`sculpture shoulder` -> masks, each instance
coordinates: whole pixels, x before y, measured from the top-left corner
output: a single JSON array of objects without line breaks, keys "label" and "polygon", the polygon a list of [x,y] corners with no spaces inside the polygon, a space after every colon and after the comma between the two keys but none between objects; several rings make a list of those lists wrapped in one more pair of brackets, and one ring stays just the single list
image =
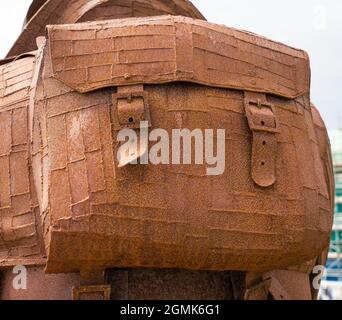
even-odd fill
[{"label": "sculpture shoulder", "polygon": [[21,263],[27,265],[31,263],[35,264],[42,259],[37,219],[38,213],[38,205],[32,189],[32,182],[30,170],[30,144],[28,122],[29,96],[35,61],[35,55],[28,55],[19,59],[8,62],[0,66],[0,131],[1,135],[0,148],[0,267],[15,265]]},{"label": "sculpture shoulder", "polygon": [[35,58],[34,54],[30,54],[17,58],[19,59],[9,59],[3,60],[0,66],[0,111],[2,112],[4,108],[11,106],[15,106],[21,101],[28,99],[29,91],[31,84],[32,76],[34,68]]}]

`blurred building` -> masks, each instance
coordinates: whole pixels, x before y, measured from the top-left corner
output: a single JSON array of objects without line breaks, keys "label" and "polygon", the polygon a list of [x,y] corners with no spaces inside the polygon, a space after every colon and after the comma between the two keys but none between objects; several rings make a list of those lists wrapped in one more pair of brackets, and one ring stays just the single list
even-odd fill
[{"label": "blurred building", "polygon": [[336,188],[336,200],[334,224],[331,241],[329,256],[326,267],[326,272],[322,284],[323,290],[321,291],[327,290],[328,295],[332,295],[334,299],[338,299],[342,300],[342,128],[341,130],[337,130],[329,132],[333,155],[334,169]]}]

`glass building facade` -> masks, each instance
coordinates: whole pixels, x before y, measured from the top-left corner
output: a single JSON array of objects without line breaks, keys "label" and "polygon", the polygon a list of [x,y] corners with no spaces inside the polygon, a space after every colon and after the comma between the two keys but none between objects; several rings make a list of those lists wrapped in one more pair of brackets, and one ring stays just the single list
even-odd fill
[{"label": "glass building facade", "polygon": [[336,130],[329,133],[332,148],[333,156],[334,169],[336,189],[335,202],[336,200],[334,223],[329,253],[324,280],[322,284],[323,289],[329,289],[334,299],[342,299],[342,130]]}]

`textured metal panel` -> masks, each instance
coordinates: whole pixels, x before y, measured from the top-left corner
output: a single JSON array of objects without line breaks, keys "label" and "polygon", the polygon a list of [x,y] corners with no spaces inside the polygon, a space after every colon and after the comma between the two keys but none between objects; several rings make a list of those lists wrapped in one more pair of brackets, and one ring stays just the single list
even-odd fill
[{"label": "textured metal panel", "polygon": [[[104,87],[142,83],[151,84],[179,81],[188,81],[212,86],[270,93],[290,98],[309,93],[310,74],[308,57],[306,53],[249,33],[227,28],[202,21],[181,17],[164,16],[164,17],[117,20],[95,23],[48,27],[48,36],[53,70],[55,77],[71,87],[81,92],[87,92]],[[108,55],[103,60],[103,54]]]},{"label": "textured metal panel", "polygon": [[[40,80],[43,93],[40,98],[47,106],[46,113],[41,115],[41,121],[47,126],[48,138],[42,143],[48,147],[50,163],[59,162],[50,169],[51,180],[48,184],[51,207],[44,228],[48,233],[49,258],[47,267],[49,272],[62,272],[83,267],[86,260],[93,268],[124,267],[177,268],[200,270],[249,270],[260,271],[300,264],[310,260],[319,254],[328,245],[331,223],[331,200],[324,175],[317,141],[314,137],[312,120],[305,114],[311,105],[269,95],[268,100],[276,110],[280,132],[277,136],[278,152],[276,157],[277,183],[266,190],[256,186],[251,177],[250,165],[252,146],[252,136],[245,112],[244,91],[206,87],[195,84],[175,84],[145,85],[145,90],[148,94],[153,128],[165,128],[169,133],[181,123],[183,128],[226,128],[227,149],[226,172],[222,176],[210,177],[205,176],[205,166],[131,166],[117,170],[116,153],[117,149],[116,132],[112,131],[111,110],[112,95],[115,89],[106,88],[85,94],[78,93],[54,78],[49,60],[45,60],[44,78]],[[90,121],[94,123],[90,131],[86,130]],[[322,141],[324,150],[328,150],[327,142]],[[54,185],[61,180],[63,187]]]},{"label": "textured metal panel", "polygon": [[186,0],[86,0],[36,0],[32,5],[28,13],[28,20],[23,29],[21,34],[9,52],[7,57],[15,56],[36,49],[35,44],[35,39],[40,36],[45,36],[45,29],[47,25],[73,23],[88,21],[96,21],[112,19],[120,19],[132,17],[150,16],[154,16],[170,14],[186,16],[198,19],[205,19],[201,13],[196,9],[190,1]]},{"label": "textured metal panel", "polygon": [[[331,231],[334,200],[334,185],[329,141],[323,121],[309,100],[309,63],[306,53],[252,34],[182,17],[154,17],[49,27],[47,44],[40,38],[38,53],[0,61],[0,268],[15,265],[46,265],[46,271],[63,273],[80,271],[80,277],[42,276],[42,269],[29,271],[29,276],[33,276],[33,291],[16,297],[42,298],[42,290],[48,286],[46,298],[62,297],[53,290],[64,288],[63,298],[71,298],[71,286],[118,285],[120,292],[112,290],[112,297],[144,298],[148,289],[151,297],[183,297],[184,291],[170,292],[170,288],[189,282],[187,297],[242,299],[246,290],[257,288],[252,296],[283,299],[290,297],[309,299],[317,294],[309,285],[313,265],[324,264]],[[226,129],[226,171],[220,176],[206,176],[206,165],[142,165],[119,168],[116,156],[119,145],[113,119],[113,99],[128,85],[140,85],[148,98],[152,129],[163,128],[170,134],[173,128]],[[34,45],[34,36],[45,32],[46,23],[56,24],[170,13],[198,17],[199,13],[187,1],[101,1],[51,1],[46,2],[28,24],[12,51],[18,53]],[[277,146],[277,152],[267,151],[276,177],[264,189],[253,181],[253,132],[260,128],[249,124],[244,101],[251,91],[266,98],[273,112],[255,112],[253,122],[265,116]],[[10,285],[11,274],[4,272],[2,298],[14,297]],[[156,282],[170,285],[153,290]],[[265,152],[256,154],[257,162],[264,156]],[[257,284],[270,278],[262,287]],[[231,271],[222,273],[202,270]],[[39,8],[33,6],[31,15]],[[127,268],[120,271],[111,268]]]},{"label": "textured metal panel", "polygon": [[0,130],[1,134],[0,151],[0,177],[1,181],[0,194],[0,266],[8,266],[23,263],[28,264],[41,264],[45,262],[42,255],[41,236],[39,229],[39,209],[33,186],[32,173],[29,168],[30,164],[30,149],[28,123],[29,92],[35,61],[35,57],[27,57],[5,65],[0,66],[0,88],[4,88],[0,97]]}]

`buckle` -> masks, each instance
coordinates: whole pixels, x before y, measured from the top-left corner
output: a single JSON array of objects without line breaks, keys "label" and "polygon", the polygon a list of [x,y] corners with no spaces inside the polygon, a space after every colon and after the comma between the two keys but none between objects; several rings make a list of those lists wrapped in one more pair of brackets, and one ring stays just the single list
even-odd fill
[{"label": "buckle", "polygon": [[113,119],[114,129],[118,131],[125,128],[138,129],[140,128],[140,121],[147,121],[150,128],[151,124],[151,120],[148,101],[148,94],[144,91],[143,86],[130,86],[128,87],[119,87],[118,92],[112,95],[113,113]]},{"label": "buckle", "polygon": [[273,104],[257,99],[258,100],[245,99],[245,108],[246,114],[248,121],[249,126],[252,131],[259,131],[273,133],[280,133],[280,129],[279,122],[275,114],[275,108]]}]

